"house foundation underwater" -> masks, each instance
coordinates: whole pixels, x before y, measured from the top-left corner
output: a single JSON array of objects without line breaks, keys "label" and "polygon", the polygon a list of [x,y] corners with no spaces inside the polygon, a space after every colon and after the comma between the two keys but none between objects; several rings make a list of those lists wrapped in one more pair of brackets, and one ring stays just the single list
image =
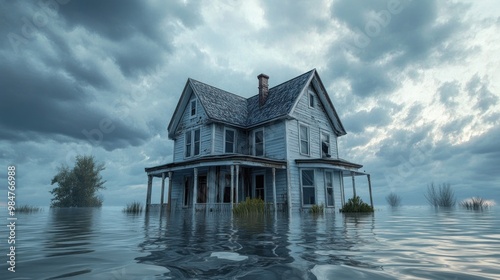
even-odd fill
[{"label": "house foundation underwater", "polygon": [[[317,72],[315,69],[269,89],[267,75],[258,75],[258,94],[248,99],[192,79],[188,79],[168,126],[168,138],[174,141],[173,162],[145,168],[148,178],[146,212],[151,206],[153,178],[161,178],[161,192],[160,205],[170,210],[194,209],[198,211],[228,211],[247,198],[260,198],[271,204],[276,211],[306,211],[314,205],[323,205],[326,212],[342,208],[345,203],[344,179],[351,177],[353,192],[356,197],[355,177],[367,176],[371,207],[373,204],[370,175],[360,170],[362,165],[339,158],[337,139],[347,133],[344,128]],[[165,195],[165,186],[168,179],[168,193]]]}]

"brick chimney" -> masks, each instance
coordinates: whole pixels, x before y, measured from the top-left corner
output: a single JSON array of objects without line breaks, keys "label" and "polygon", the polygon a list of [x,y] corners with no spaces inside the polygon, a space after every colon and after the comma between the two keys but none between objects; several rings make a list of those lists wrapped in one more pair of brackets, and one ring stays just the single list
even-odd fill
[{"label": "brick chimney", "polygon": [[264,105],[268,97],[269,92],[268,83],[269,76],[268,76],[264,74],[261,74],[257,76],[257,77],[259,81],[259,87],[258,85],[259,93],[259,105],[262,106]]}]

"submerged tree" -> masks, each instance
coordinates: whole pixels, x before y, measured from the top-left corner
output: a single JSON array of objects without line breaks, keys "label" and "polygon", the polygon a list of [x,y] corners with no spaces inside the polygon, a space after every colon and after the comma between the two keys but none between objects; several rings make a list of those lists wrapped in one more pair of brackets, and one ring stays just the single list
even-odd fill
[{"label": "submerged tree", "polygon": [[438,188],[435,187],[434,183],[430,183],[432,184],[428,186],[425,197],[431,206],[438,207],[454,207],[456,203],[456,200],[454,192],[452,189],[450,184],[443,184],[438,186]]},{"label": "submerged tree", "polygon": [[391,192],[390,194],[386,196],[386,200],[389,205],[389,206],[394,207],[399,207],[401,204],[401,198],[400,196],[396,194]]},{"label": "submerged tree", "polygon": [[75,165],[72,170],[65,166],[61,166],[58,172],[52,180],[51,185],[57,183],[59,185],[49,192],[54,196],[51,201],[51,207],[102,207],[102,198],[96,194],[100,189],[105,189],[104,184],[105,182],[100,174],[105,168],[103,163],[97,164],[93,156],[77,156]]}]

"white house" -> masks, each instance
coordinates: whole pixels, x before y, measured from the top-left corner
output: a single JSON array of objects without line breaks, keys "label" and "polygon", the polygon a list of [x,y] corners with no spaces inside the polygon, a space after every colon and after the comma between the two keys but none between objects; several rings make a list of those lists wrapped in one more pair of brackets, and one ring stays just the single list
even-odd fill
[{"label": "white house", "polygon": [[[258,94],[249,98],[245,98],[192,79],[188,79],[168,127],[168,136],[174,143],[173,162],[144,169],[148,176],[148,187],[146,205],[147,211],[151,203],[152,181],[154,177],[162,178],[161,205],[172,209],[191,209],[213,211],[227,210],[247,198],[260,198],[275,205],[275,209],[292,211],[306,209],[316,204],[323,204],[327,210],[340,209],[345,204],[344,177],[352,178],[354,195],[355,191],[355,176],[367,175],[372,207],[370,175],[360,171],[362,165],[350,162],[338,157],[337,139],[346,132],[317,72],[315,69],[269,89],[267,75],[258,75]],[[169,184],[167,205],[164,202],[165,181],[168,177]]]}]

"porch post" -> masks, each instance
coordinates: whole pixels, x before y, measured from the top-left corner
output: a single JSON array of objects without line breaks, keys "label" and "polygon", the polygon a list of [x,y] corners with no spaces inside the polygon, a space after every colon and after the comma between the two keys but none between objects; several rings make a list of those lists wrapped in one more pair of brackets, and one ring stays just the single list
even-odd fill
[{"label": "porch post", "polygon": [[233,200],[234,184],[234,167],[232,164],[230,167],[231,176],[230,191],[230,204],[231,212],[233,209]]},{"label": "porch post", "polygon": [[352,179],[353,191],[353,197],[356,197],[355,180],[354,172],[351,172]]},{"label": "porch post", "polygon": [[367,174],[368,183],[370,198],[371,207],[373,208],[373,204],[372,193],[371,183],[370,174]]},{"label": "porch post", "polygon": [[272,175],[273,193],[273,200],[274,210],[276,213],[277,209],[277,205],[276,190],[276,170],[273,166],[272,171]]},{"label": "porch post", "polygon": [[172,188],[172,180],[173,182],[172,176],[173,178],[173,172],[169,171],[171,172],[168,172],[169,183],[168,196],[168,209],[170,212],[172,208],[171,205]]},{"label": "porch post", "polygon": [[239,165],[237,165],[235,166],[236,172],[236,182],[235,184],[236,204],[240,203],[239,202]]},{"label": "porch post", "polygon": [[164,199],[165,180],[165,175],[166,175],[164,171],[162,174],[162,176],[161,191],[160,208],[161,209],[163,209]]},{"label": "porch post", "polygon": [[194,175],[193,192],[193,211],[195,211],[195,207],[197,199],[197,194],[198,176],[198,172],[197,168],[194,168]]},{"label": "porch post", "polygon": [[344,181],[344,174],[341,170],[340,173],[341,181],[340,179],[341,187],[340,185],[341,198],[341,202],[342,208],[344,207],[345,203],[345,198]]},{"label": "porch post", "polygon": [[149,212],[151,201],[152,183],[153,177],[152,175],[148,175],[148,183],[147,190],[146,207],[146,213]]}]

